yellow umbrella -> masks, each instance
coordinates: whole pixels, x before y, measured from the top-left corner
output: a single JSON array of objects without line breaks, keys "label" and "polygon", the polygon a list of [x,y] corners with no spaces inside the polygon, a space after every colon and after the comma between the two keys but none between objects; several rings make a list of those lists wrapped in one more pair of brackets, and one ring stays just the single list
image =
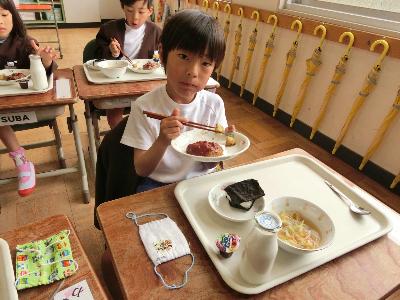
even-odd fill
[{"label": "yellow umbrella", "polygon": [[273,50],[274,45],[275,33],[278,21],[276,15],[269,15],[268,20],[267,18],[267,23],[270,23],[273,18],[274,21],[273,28],[268,40],[267,41],[265,47],[263,60],[261,64],[260,71],[260,75],[256,84],[256,87],[253,98],[253,105],[255,105],[256,100],[258,96],[260,89],[265,73],[266,68],[268,64],[269,59]]},{"label": "yellow umbrella", "polygon": [[[228,4],[226,4],[224,8],[224,12],[228,14],[227,15],[225,19],[224,34],[224,38],[226,44],[229,33],[230,22],[231,6]],[[220,76],[222,68],[223,61],[222,61],[216,72],[217,74],[217,81],[219,81]]]},{"label": "yellow umbrella", "polygon": [[260,16],[258,11],[253,11],[251,16],[252,20],[255,16],[256,20],[256,23],[252,33],[249,38],[249,45],[245,63],[244,68],[244,74],[241,85],[240,96],[240,98],[243,94],[245,86],[247,80],[251,62],[257,40],[257,28],[259,21]]},{"label": "yellow umbrella", "polygon": [[243,10],[241,7],[240,7],[238,10],[238,15],[240,16],[240,20],[236,30],[235,33],[235,47],[233,48],[232,59],[232,64],[229,79],[228,89],[229,88],[231,87],[233,77],[235,72],[239,57],[237,56],[238,54],[239,47],[241,43],[242,31]]},{"label": "yellow umbrella", "polygon": [[354,35],[350,32],[343,32],[339,39],[339,42],[343,42],[344,37],[348,36],[349,40],[348,45],[343,55],[336,66],[334,74],[330,84],[323,100],[320,110],[319,114],[314,123],[310,137],[310,141],[313,138],[324,116],[329,103],[337,87],[340,83],[342,78],[346,71],[346,67],[349,56],[349,53],[354,42]]},{"label": "yellow umbrella", "polygon": [[219,9],[219,2],[215,1],[213,4],[213,10],[215,10],[215,19],[219,20],[218,19]]},{"label": "yellow umbrella", "polygon": [[273,116],[275,117],[277,111],[279,107],[282,97],[284,93],[285,89],[291,69],[293,63],[295,59],[298,45],[299,38],[302,30],[302,25],[301,21],[297,20],[296,20],[292,22],[291,27],[292,31],[295,27],[296,24],[298,28],[297,30],[297,34],[296,38],[288,52],[286,56],[286,65],[283,74],[279,90],[277,94],[274,106]]},{"label": "yellow umbrella", "polygon": [[295,121],[297,116],[300,111],[304,101],[307,90],[312,78],[318,70],[321,63],[320,57],[322,52],[322,46],[325,39],[326,33],[326,28],[322,25],[318,25],[314,30],[314,35],[317,35],[318,31],[322,31],[322,34],[319,45],[318,47],[314,49],[313,54],[311,58],[307,59],[306,63],[307,67],[306,75],[301,85],[299,93],[293,111],[290,124],[290,127],[292,127]]},{"label": "yellow umbrella", "polygon": [[396,185],[400,182],[400,172],[395,178],[391,184],[390,187],[392,189],[394,189]]},{"label": "yellow umbrella", "polygon": [[208,12],[209,4],[208,0],[203,0],[203,1],[202,5],[206,13]]},{"label": "yellow umbrella", "polygon": [[384,119],[378,130],[375,135],[359,167],[359,170],[362,170],[369,159],[373,154],[379,146],[387,130],[391,123],[399,112],[400,108],[400,89],[399,89],[395,100],[391,109]]},{"label": "yellow umbrella", "polygon": [[345,122],[337,139],[333,151],[332,149],[332,154],[335,154],[337,150],[341,144],[346,133],[354,117],[358,111],[361,107],[368,95],[372,92],[376,85],[381,68],[381,64],[389,49],[389,44],[384,40],[377,40],[370,46],[370,51],[374,51],[375,47],[379,44],[383,45],[384,49],[371,71],[370,71],[366,80],[358,96],[354,102],[351,110]]}]

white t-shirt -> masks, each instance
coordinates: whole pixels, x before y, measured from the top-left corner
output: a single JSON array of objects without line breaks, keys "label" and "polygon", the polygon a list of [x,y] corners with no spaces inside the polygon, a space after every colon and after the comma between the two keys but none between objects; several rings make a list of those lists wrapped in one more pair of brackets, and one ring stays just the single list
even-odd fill
[{"label": "white t-shirt", "polygon": [[[218,123],[227,128],[227,123],[223,101],[219,95],[203,90],[198,92],[194,100],[189,104],[179,104],[172,100],[167,94],[165,85],[164,85],[138,98],[132,105],[131,110],[124,133],[121,140],[121,143],[131,147],[143,150],[148,150],[152,145],[159,135],[160,129],[160,120],[152,119],[144,115],[143,112],[145,110],[165,115],[171,115],[174,108],[179,108],[181,115],[192,121],[213,126]],[[154,180],[165,183],[170,183],[209,173],[213,170],[206,170],[200,162],[196,162],[177,153],[169,145],[164,156],[149,177]],[[182,131],[192,130],[192,128],[184,126]]]},{"label": "white t-shirt", "polygon": [[[125,25],[126,28],[125,33],[124,44],[123,48],[124,52],[128,57],[132,59],[136,58],[137,54],[138,54],[142,44],[144,37],[145,33],[146,23],[145,23],[140,27],[136,29],[135,29],[126,24]],[[126,59],[124,56],[122,59]]]}]

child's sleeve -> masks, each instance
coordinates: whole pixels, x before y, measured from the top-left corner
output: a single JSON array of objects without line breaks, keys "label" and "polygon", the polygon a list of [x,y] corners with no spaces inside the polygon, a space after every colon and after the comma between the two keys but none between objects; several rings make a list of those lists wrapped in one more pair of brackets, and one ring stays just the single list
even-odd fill
[{"label": "child's sleeve", "polygon": [[103,24],[96,36],[96,43],[98,48],[96,54],[97,58],[111,59],[115,59],[112,55],[110,50],[109,47],[110,42],[111,44],[111,40],[106,28]]},{"label": "child's sleeve", "polygon": [[215,94],[215,97],[216,95],[218,99],[217,100],[218,105],[216,109],[216,124],[221,124],[224,128],[228,127],[228,123],[226,117],[224,103],[222,99],[219,95]]}]

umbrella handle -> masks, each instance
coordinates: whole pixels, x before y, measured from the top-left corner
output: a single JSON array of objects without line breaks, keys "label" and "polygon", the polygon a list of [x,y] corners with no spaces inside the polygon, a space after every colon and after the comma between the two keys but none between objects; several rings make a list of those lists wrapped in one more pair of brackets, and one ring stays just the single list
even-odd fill
[{"label": "umbrella handle", "polygon": [[352,46],[353,46],[354,41],[354,37],[353,33],[349,32],[343,32],[339,38],[339,42],[342,43],[344,38],[347,36],[349,38],[349,42],[347,47],[344,53],[345,56],[348,56]]},{"label": "umbrella handle", "polygon": [[373,42],[370,48],[370,51],[374,51],[376,46],[380,44],[381,45],[385,48],[384,49],[380,56],[376,62],[376,67],[379,67],[381,64],[387,53],[389,49],[389,45],[387,41],[385,40],[377,40]]},{"label": "umbrella handle", "polygon": [[228,14],[227,16],[227,20],[231,19],[230,18],[231,12],[231,8],[230,4],[226,4],[224,8],[224,12]]},{"label": "umbrella handle", "polygon": [[292,29],[290,30],[294,30],[295,26],[297,25],[298,29],[297,27],[297,34],[295,42],[296,40],[296,43],[299,39],[300,35],[302,31],[302,26],[303,28],[302,22],[300,20],[296,20],[294,21],[293,21],[290,28]]},{"label": "umbrella handle", "polygon": [[268,16],[267,21],[268,25],[270,23],[273,18],[274,22],[272,32],[273,34],[275,31],[278,23],[278,19],[276,15],[272,14]]},{"label": "umbrella handle", "polygon": [[218,19],[219,9],[219,2],[215,1],[213,4],[213,10],[216,10],[215,19]]},{"label": "umbrella handle", "polygon": [[255,11],[252,12],[251,19],[254,19],[255,16],[256,19],[256,23],[255,28],[256,30],[259,22],[260,16],[259,12],[255,10]]},{"label": "umbrella handle", "polygon": [[203,0],[202,6],[204,7],[206,12],[207,12],[209,7],[209,3],[208,0]]},{"label": "umbrella handle", "polygon": [[317,25],[319,26],[315,27],[313,34],[316,35],[317,35],[318,31],[322,31],[322,34],[319,45],[319,49],[320,47],[321,49],[326,36],[326,29],[324,25]]},{"label": "umbrella handle", "polygon": [[238,10],[237,14],[238,14],[239,17],[240,15],[240,20],[239,24],[242,24],[243,16],[244,12],[243,14],[243,9],[241,6]]}]

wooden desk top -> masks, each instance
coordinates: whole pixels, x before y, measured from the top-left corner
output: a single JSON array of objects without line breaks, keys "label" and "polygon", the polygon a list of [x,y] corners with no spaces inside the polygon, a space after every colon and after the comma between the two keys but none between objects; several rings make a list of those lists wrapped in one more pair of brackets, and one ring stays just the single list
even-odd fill
[{"label": "wooden desk top", "polygon": [[[77,261],[79,268],[75,274],[65,279],[62,290],[74,284],[86,279],[93,295],[95,299],[108,299],[88,259],[72,225],[67,217],[63,215],[56,215],[5,233],[0,235],[9,245],[15,271],[16,245],[32,241],[46,238],[64,229],[69,229],[71,232],[69,236],[73,257]],[[52,299],[51,297],[59,285],[59,281],[50,284],[23,290],[18,292],[19,300],[27,299],[31,300],[40,299]]]},{"label": "wooden desk top", "polygon": [[122,97],[130,96],[137,97],[142,95],[158,87],[166,82],[166,80],[157,80],[138,82],[119,83],[107,84],[94,84],[90,83],[87,79],[82,65],[73,66],[73,70],[76,84],[78,90],[79,98],[86,101],[91,101]]},{"label": "wooden desk top", "polygon": [[[76,102],[77,96],[73,78],[73,73],[71,69],[60,69],[55,71],[54,78],[54,88],[45,93],[40,94],[22,95],[14,96],[0,97],[0,111],[15,110],[23,110],[27,108],[35,107],[36,108],[41,107],[62,105],[74,103]],[[55,80],[60,78],[65,78],[70,80],[71,94],[72,98],[65,98],[57,99],[56,89],[55,84]]]},{"label": "wooden desk top", "polygon": [[[107,243],[111,251],[113,261],[125,299],[153,298],[169,298],[180,299],[203,298],[215,298],[224,299],[241,298],[262,299],[266,298],[287,299],[377,299],[388,295],[400,286],[400,247],[387,236],[383,237],[287,282],[260,294],[252,296],[243,295],[236,292],[226,285],[215,268],[190,225],[174,196],[175,183],[155,190],[123,198],[100,205],[97,212]],[[125,215],[129,210],[139,214],[160,212],[168,214],[177,224],[189,242],[191,250],[195,257],[195,264],[189,275],[189,279],[187,285],[181,289],[172,291],[164,288],[153,270],[153,266],[145,251],[139,236],[138,229]],[[181,282],[183,273],[190,263],[190,258],[185,257],[173,262],[169,262],[158,267],[159,271],[166,276],[166,282],[171,283]],[[299,149],[294,149],[264,158],[265,159],[296,153],[309,154]]]}]

